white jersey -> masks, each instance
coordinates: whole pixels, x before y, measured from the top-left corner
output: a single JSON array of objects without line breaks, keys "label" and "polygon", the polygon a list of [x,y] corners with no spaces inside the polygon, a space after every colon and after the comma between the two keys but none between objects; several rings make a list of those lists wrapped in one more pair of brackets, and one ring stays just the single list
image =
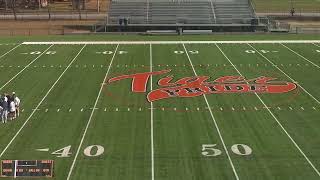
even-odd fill
[{"label": "white jersey", "polygon": [[16,106],[14,101],[13,101],[11,102],[10,103],[10,112],[15,112],[16,110]]},{"label": "white jersey", "polygon": [[19,98],[17,97],[15,97],[14,102],[17,107],[21,106],[20,105],[20,101],[21,102]]}]

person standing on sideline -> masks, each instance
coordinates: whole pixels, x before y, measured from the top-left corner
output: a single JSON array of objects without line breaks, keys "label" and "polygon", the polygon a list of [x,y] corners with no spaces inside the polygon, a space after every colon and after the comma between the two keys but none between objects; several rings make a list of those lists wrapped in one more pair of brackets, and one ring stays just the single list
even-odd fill
[{"label": "person standing on sideline", "polygon": [[0,97],[0,117],[2,117],[3,109],[3,97]]},{"label": "person standing on sideline", "polygon": [[15,103],[13,98],[11,96],[9,107],[10,105],[10,120],[14,120],[16,117],[16,108]]},{"label": "person standing on sideline", "polygon": [[5,95],[3,98],[2,106],[3,108],[1,116],[2,122],[5,123],[7,122],[8,112],[9,107],[8,100],[8,99]]},{"label": "person standing on sideline", "polygon": [[20,113],[20,108],[19,110],[20,102],[21,102],[19,98],[16,96],[15,91],[14,93],[13,91],[12,96],[14,100],[16,111],[16,117],[19,117]]}]

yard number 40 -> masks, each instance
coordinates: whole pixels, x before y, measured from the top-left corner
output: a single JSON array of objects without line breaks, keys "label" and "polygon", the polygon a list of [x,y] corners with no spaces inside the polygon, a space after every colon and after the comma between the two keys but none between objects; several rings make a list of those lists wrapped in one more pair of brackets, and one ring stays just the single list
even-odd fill
[{"label": "yard number 40", "polygon": [[[85,156],[92,157],[94,157],[102,155],[104,152],[104,147],[100,145],[93,145],[86,147],[83,152]],[[53,152],[51,154],[55,155],[59,155],[56,157],[70,157],[71,153],[71,145],[64,147]]]},{"label": "yard number 40", "polygon": [[[216,148],[216,145],[218,144],[203,144],[202,147],[202,154],[203,156],[207,156],[211,157],[218,156],[222,154],[222,151]],[[235,144],[231,146],[231,151],[235,154],[242,156],[246,156],[252,154],[252,150],[248,145],[242,144]]]}]

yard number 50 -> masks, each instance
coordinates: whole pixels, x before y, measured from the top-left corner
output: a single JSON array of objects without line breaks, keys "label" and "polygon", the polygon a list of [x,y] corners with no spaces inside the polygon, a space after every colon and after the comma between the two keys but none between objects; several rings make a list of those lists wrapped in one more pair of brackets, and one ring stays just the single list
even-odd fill
[{"label": "yard number 50", "polygon": [[[222,151],[216,148],[216,145],[218,144],[203,144],[202,147],[202,155],[204,156],[213,157],[218,156],[222,154]],[[248,145],[242,144],[235,144],[231,146],[231,151],[235,154],[242,156],[246,156],[252,154],[252,150]]]}]

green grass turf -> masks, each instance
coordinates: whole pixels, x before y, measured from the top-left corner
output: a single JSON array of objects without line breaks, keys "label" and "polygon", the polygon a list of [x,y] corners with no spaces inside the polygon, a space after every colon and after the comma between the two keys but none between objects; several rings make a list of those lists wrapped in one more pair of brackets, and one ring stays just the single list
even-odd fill
[{"label": "green grass turf", "polygon": [[239,35],[230,34],[226,35],[227,34],[213,35],[191,35],[175,36],[153,35],[148,36],[146,35],[101,35],[97,34],[98,35],[55,35],[47,36],[49,35],[43,36],[42,35],[36,36],[0,36],[0,43],[20,43],[26,41],[148,41],[146,40],[155,41],[162,41],[164,40],[169,41],[186,40],[184,41],[199,40],[207,41],[214,40],[258,40],[291,40],[289,39],[296,40],[315,40],[320,39],[319,35],[315,34],[272,34],[268,35],[264,34],[258,34],[254,35],[250,34],[246,35],[243,34]]},{"label": "green grass turf", "polygon": [[296,13],[300,13],[300,12],[304,13],[313,12],[319,12],[320,8],[320,1],[318,0],[270,0],[266,1],[262,0],[252,0],[253,3],[257,12],[280,12],[289,13],[292,7],[296,8]]},{"label": "green grass turf", "polygon": [[[235,174],[241,179],[318,179],[319,177],[257,97],[253,94],[214,94],[206,96],[212,110],[213,120],[203,96],[188,98],[171,98],[154,102],[152,111],[146,99],[147,93],[131,93],[131,80],[123,80],[104,85],[95,110],[71,175],[71,179],[83,180],[94,179],[152,179],[151,122],[153,122],[154,180],[181,179],[235,179]],[[4,149],[28,117],[34,112],[28,122],[0,159],[55,159],[55,179],[59,180],[67,177],[99,91],[100,86],[114,54],[103,55],[95,52],[115,51],[116,45],[87,45],[72,64],[70,64],[83,45],[54,45],[48,50],[57,52],[53,55],[42,55],[29,67],[4,87],[1,92],[16,91],[22,100],[24,111],[16,121],[0,126],[0,152]],[[317,169],[320,169],[319,126],[320,105],[299,87],[291,92],[283,94],[259,94],[261,98]],[[186,54],[175,54],[174,51],[184,51],[182,44],[172,45],[155,45],[146,45],[119,45],[108,75],[108,79],[119,75],[150,71],[150,47],[152,51],[152,71],[167,69],[173,70],[169,74],[174,76],[174,80],[195,75]],[[319,69],[279,44],[251,44],[255,49],[279,52],[263,54],[309,92],[318,100],[320,99],[319,86]],[[246,53],[251,47],[246,44],[218,44],[221,49],[242,75],[249,79],[261,76],[272,76],[284,81],[291,81],[258,53]],[[221,76],[240,75],[214,44],[191,44],[185,46],[188,51],[199,51],[199,54],[188,54],[198,76],[210,76],[212,80]],[[0,83],[4,84],[39,55],[22,54],[33,51],[44,51],[49,45],[22,45],[0,59]],[[318,47],[312,44],[284,44],[320,66]],[[249,156],[241,156],[232,152],[230,147],[236,144],[246,144],[254,151]],[[215,148],[220,150],[221,156],[207,157],[201,154],[202,144],[216,144]],[[89,157],[83,154],[84,149],[91,145],[99,145],[104,147],[104,153],[96,157]],[[58,157],[51,152],[71,145],[71,154],[67,157]],[[38,104],[69,64],[70,66],[36,111],[33,110]],[[152,78],[153,83],[147,85],[147,92],[159,88],[157,81],[167,75],[159,75]],[[1,45],[0,56],[15,46],[16,45]],[[235,170],[233,170],[219,135],[219,130]],[[37,152],[37,148],[50,148],[49,152]],[[119,54],[120,50],[128,53]]]}]

